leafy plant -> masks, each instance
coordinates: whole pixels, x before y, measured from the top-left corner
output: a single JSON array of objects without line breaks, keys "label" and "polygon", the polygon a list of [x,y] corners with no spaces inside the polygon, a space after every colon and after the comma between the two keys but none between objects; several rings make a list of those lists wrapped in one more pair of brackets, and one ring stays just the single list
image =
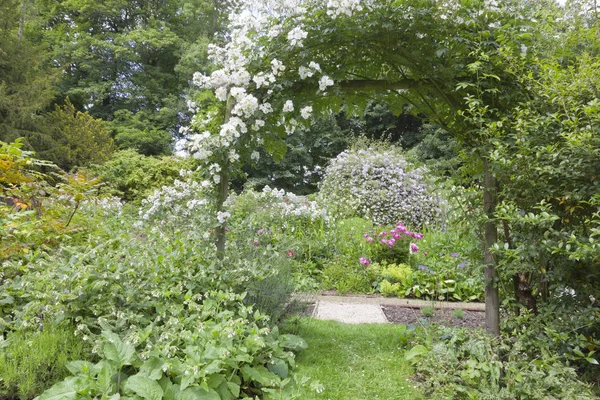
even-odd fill
[{"label": "leafy plant", "polygon": [[589,387],[578,380],[574,369],[561,363],[551,354],[546,354],[542,357],[530,358],[522,352],[519,343],[519,338],[503,337],[497,341],[481,331],[460,328],[428,327],[425,335],[414,337],[412,349],[404,356],[415,365],[417,376],[422,379],[420,384],[428,393],[428,398],[441,399],[470,399],[474,398],[505,399],[524,398],[541,400],[550,398],[573,399],[595,399]]},{"label": "leafy plant", "polygon": [[89,346],[78,338],[73,335],[74,327],[68,324],[63,323],[55,325],[44,325],[41,330],[32,330],[28,329],[10,332],[5,340],[0,340],[0,394],[9,397],[17,394],[22,398],[31,398],[38,395],[51,386],[52,382],[62,379],[68,374],[67,366],[69,362],[89,356]]},{"label": "leafy plant", "polygon": [[434,315],[434,311],[433,307],[423,307],[421,310],[421,312],[423,316],[428,318],[433,316]]}]

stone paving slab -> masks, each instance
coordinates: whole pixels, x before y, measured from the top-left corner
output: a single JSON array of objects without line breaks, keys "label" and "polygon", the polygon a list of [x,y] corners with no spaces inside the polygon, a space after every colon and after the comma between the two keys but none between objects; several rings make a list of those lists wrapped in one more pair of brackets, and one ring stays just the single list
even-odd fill
[{"label": "stone paving slab", "polygon": [[388,323],[387,319],[381,308],[378,304],[350,303],[346,302],[332,301],[318,301],[315,308],[314,315],[316,319],[327,320],[333,320],[349,324],[372,323]]}]

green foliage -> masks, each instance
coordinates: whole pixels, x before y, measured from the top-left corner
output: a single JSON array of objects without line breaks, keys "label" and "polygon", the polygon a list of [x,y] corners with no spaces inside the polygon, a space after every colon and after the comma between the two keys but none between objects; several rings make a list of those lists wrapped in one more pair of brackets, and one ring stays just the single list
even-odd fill
[{"label": "green foliage", "polygon": [[[276,161],[264,151],[259,152],[260,156],[258,160],[244,166],[243,170],[247,180],[244,187],[254,187],[260,189],[265,186],[273,186],[302,195],[313,193],[317,190],[317,184],[320,180],[327,163],[330,159],[344,150],[347,146],[351,137],[355,135],[351,128],[340,127],[341,123],[332,116],[315,119],[309,128],[300,131],[284,139],[287,147],[285,154],[281,160]],[[234,181],[234,187],[241,186],[242,179]]]},{"label": "green foliage", "polygon": [[64,170],[70,170],[76,167],[85,167],[91,164],[101,163],[109,159],[115,149],[113,141],[103,122],[92,117],[86,112],[77,111],[68,98],[62,107],[56,106],[54,111],[45,115],[45,132],[47,140],[51,140],[53,144],[47,144],[37,152],[38,156],[54,163]]},{"label": "green foliage", "polygon": [[102,3],[78,0],[53,2],[35,1],[36,11],[44,21],[43,37],[51,44],[53,63],[63,71],[59,86],[59,97],[69,97],[78,110],[86,110],[95,118],[101,118],[109,123],[119,148],[131,147],[146,155],[171,154],[172,137],[178,135],[178,128],[189,121],[188,107],[181,93],[190,93],[189,81],[194,72],[209,69],[206,65],[208,40],[221,30],[227,1],[185,0],[166,2],[112,0]]},{"label": "green foliage", "polygon": [[464,314],[464,310],[462,309],[453,309],[452,312],[452,317],[455,318],[460,319],[464,319],[465,315]]},{"label": "green foliage", "polygon": [[425,317],[431,317],[434,315],[434,311],[433,307],[423,307],[421,310],[422,315]]},{"label": "green foliage", "polygon": [[[21,330],[25,327],[63,318],[77,322],[77,336],[94,344],[93,350],[102,358],[96,365],[85,360],[68,366],[74,376],[58,383],[40,397],[47,398],[88,390],[92,395],[133,394],[153,397],[179,390],[191,395],[208,394],[228,399],[266,394],[268,388],[280,390],[291,382],[287,370],[295,365],[293,352],[306,347],[302,339],[279,334],[273,325],[282,313],[291,289],[288,276],[292,260],[289,255],[267,246],[255,247],[243,231],[229,232],[234,236],[223,261],[217,257],[205,234],[212,227],[204,212],[211,206],[204,202],[190,209],[187,202],[199,194],[193,184],[181,183],[156,194],[145,204],[139,222],[124,209],[116,213],[109,202],[85,203],[80,218],[94,224],[96,230],[85,241],[63,244],[57,252],[40,255],[21,269],[21,276],[4,278],[1,291],[9,301],[3,301],[2,312],[3,329]],[[18,266],[17,260],[9,260],[6,266]],[[154,223],[157,218],[165,219],[159,226]],[[25,294],[21,289],[22,285],[29,287]]]},{"label": "green foliage", "polygon": [[402,282],[412,273],[412,269],[409,265],[405,264],[398,264],[400,265],[393,264],[389,264],[384,267],[381,272],[382,278],[392,283]]},{"label": "green foliage", "polygon": [[139,203],[142,199],[163,186],[172,184],[176,179],[181,178],[180,173],[181,169],[188,170],[191,166],[191,160],[174,157],[165,157],[159,158],[142,155],[131,149],[117,152],[111,159],[102,164],[91,166],[91,171],[102,178],[106,185],[103,190],[109,194],[117,196],[125,200]]},{"label": "green foliage", "polygon": [[[293,352],[307,348],[306,342],[295,335],[280,335],[277,329],[271,331],[263,325],[265,318],[257,311],[253,313],[251,308],[240,305],[243,297],[229,293],[208,292],[201,304],[191,299],[186,303],[195,313],[183,319],[170,319],[175,326],[168,331],[150,325],[145,328],[142,343],[137,336],[132,344],[110,331],[103,331],[99,341],[101,349],[101,360],[95,364],[84,361],[72,362],[67,366],[74,376],[56,384],[40,396],[40,400],[52,399],[70,392],[88,392],[91,396],[136,395],[148,399],[189,398],[233,399],[260,393],[270,387],[283,388],[290,382],[288,368],[295,365]],[[167,348],[159,344],[161,340],[157,335],[164,337],[171,336],[173,341]],[[152,343],[143,350],[137,350],[143,342]]]},{"label": "green foliage", "polygon": [[431,399],[512,399],[516,398],[539,399],[591,399],[595,397],[588,386],[579,381],[575,370],[559,362],[557,358],[551,354],[546,354],[541,358],[530,358],[522,352],[522,346],[518,338],[506,338],[496,341],[482,331],[441,327],[428,329],[425,335],[413,342],[415,346],[405,355],[415,366],[417,376],[422,379],[420,384]]},{"label": "green foliage", "polygon": [[[36,159],[33,153],[23,150],[21,141],[9,144],[0,142],[0,197],[3,201],[0,206],[0,260],[25,259],[41,251],[47,251],[54,248],[64,239],[76,236],[83,229],[73,226],[68,226],[78,206],[74,205],[84,199],[84,187],[88,184],[93,187],[94,181],[88,182],[83,174],[73,176],[63,173],[52,163]],[[3,272],[12,277],[20,269],[7,266]],[[51,174],[45,174],[38,171],[42,168],[57,171]]]},{"label": "green foliage", "polygon": [[23,7],[26,3],[16,0],[6,0],[0,6],[0,141],[11,142],[20,137],[24,137],[29,148],[36,148],[41,141],[37,115],[51,102],[56,90],[55,86],[58,76],[58,70],[53,68],[50,63],[51,56],[48,51],[48,47],[37,33],[41,30],[40,21],[35,18],[29,7]]},{"label": "green foliage", "polygon": [[108,125],[113,129],[115,142],[119,149],[132,149],[141,154],[147,156],[159,156],[171,154],[173,147],[173,140],[172,133],[164,128],[156,127],[148,122],[149,116],[142,112],[134,114],[127,110],[118,110],[114,112],[115,117]]},{"label": "green foliage", "polygon": [[500,261],[504,279],[518,279],[522,282],[510,296],[524,305],[524,292],[531,291],[530,307],[535,307],[535,301],[552,301],[550,297],[568,288],[577,288],[577,296],[584,298],[598,292],[598,268],[600,247],[597,242],[599,223],[599,170],[597,160],[600,155],[600,144],[596,127],[600,122],[599,96],[600,80],[596,71],[600,63],[598,57],[584,55],[566,67],[555,61],[539,62],[539,75],[535,79],[525,76],[522,81],[535,85],[536,97],[531,101],[514,108],[511,117],[491,125],[489,129],[496,135],[502,135],[504,140],[494,142],[492,157],[497,175],[502,180],[501,203],[496,214],[504,225],[504,243],[495,249]]},{"label": "green foliage", "polygon": [[51,386],[52,382],[62,379],[68,375],[67,364],[72,361],[89,356],[89,347],[73,335],[74,327],[65,323],[57,325],[44,325],[41,330],[34,331],[28,330],[10,332],[6,339],[0,340],[0,394],[9,397],[16,393],[22,398],[32,398],[38,395]]},{"label": "green foliage", "polygon": [[361,266],[355,258],[350,259],[341,257],[331,261],[324,266],[323,273],[323,284],[325,288],[334,288],[341,293],[370,293],[374,291],[373,283],[378,279],[377,271],[372,268]]},{"label": "green foliage", "polygon": [[430,170],[441,176],[446,175],[451,175],[456,172],[460,164],[458,157],[459,145],[457,139],[448,132],[439,126],[430,124],[426,124],[421,127],[421,133],[422,138],[412,149],[408,150],[406,155],[408,159],[413,159],[426,164]]}]

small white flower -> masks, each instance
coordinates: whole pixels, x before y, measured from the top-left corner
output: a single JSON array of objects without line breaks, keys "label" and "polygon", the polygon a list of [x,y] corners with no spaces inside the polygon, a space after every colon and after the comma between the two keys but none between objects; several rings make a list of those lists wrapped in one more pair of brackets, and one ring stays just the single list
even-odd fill
[{"label": "small white flower", "polygon": [[303,108],[300,111],[302,118],[307,119],[309,119],[310,118],[313,111],[313,110],[311,106],[307,106]]},{"label": "small white flower", "polygon": [[325,75],[321,77],[319,81],[319,88],[321,91],[325,91],[327,88],[327,87],[335,85],[334,84],[334,82],[329,76]]},{"label": "small white flower", "polygon": [[294,110],[294,106],[292,100],[287,100],[284,105],[283,108],[283,112],[291,112]]},{"label": "small white flower", "polygon": [[304,38],[305,40],[308,34],[305,30],[304,32],[301,27],[296,27],[289,32],[288,33],[287,38],[290,42],[291,46],[296,46],[303,47],[303,43],[302,42]]}]

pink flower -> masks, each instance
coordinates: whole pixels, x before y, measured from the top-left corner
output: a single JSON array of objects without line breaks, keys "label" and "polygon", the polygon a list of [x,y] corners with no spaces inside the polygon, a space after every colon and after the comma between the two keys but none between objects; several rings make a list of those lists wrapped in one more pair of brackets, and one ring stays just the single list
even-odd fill
[{"label": "pink flower", "polygon": [[382,231],[379,235],[380,236],[386,236],[387,234],[387,232],[386,231]]},{"label": "pink flower", "polygon": [[254,240],[253,245],[254,243],[255,248],[257,246],[259,246],[259,244],[258,240]]},{"label": "pink flower", "polygon": [[371,237],[367,237],[366,241],[369,243],[371,243],[373,240],[373,238]]},{"label": "pink flower", "polygon": [[287,252],[288,256],[293,257],[295,254],[295,252],[291,250],[288,250]]},{"label": "pink flower", "polygon": [[363,236],[365,239],[369,237],[369,234],[367,233],[366,232]]},{"label": "pink flower", "polygon": [[418,240],[422,239],[423,238],[423,234],[417,233],[415,233],[414,238]]},{"label": "pink flower", "polygon": [[260,235],[262,235],[264,232],[264,230],[262,229],[258,229],[257,233]]},{"label": "pink flower", "polygon": [[395,239],[389,239],[387,244],[389,244],[387,245],[391,248],[393,247],[395,243]]},{"label": "pink flower", "polygon": [[389,244],[387,243],[389,242],[385,239],[381,239],[381,243],[385,245]]},{"label": "pink flower", "polygon": [[360,257],[360,261],[359,259],[361,265],[365,266],[369,266],[370,264],[370,260],[368,260],[368,259],[364,257]]},{"label": "pink flower", "polygon": [[419,251],[419,249],[417,245],[413,243],[411,243],[410,246],[410,251],[413,253],[415,253]]},{"label": "pink flower", "polygon": [[401,239],[401,235],[397,233],[396,232],[393,236],[394,239],[397,240]]}]

